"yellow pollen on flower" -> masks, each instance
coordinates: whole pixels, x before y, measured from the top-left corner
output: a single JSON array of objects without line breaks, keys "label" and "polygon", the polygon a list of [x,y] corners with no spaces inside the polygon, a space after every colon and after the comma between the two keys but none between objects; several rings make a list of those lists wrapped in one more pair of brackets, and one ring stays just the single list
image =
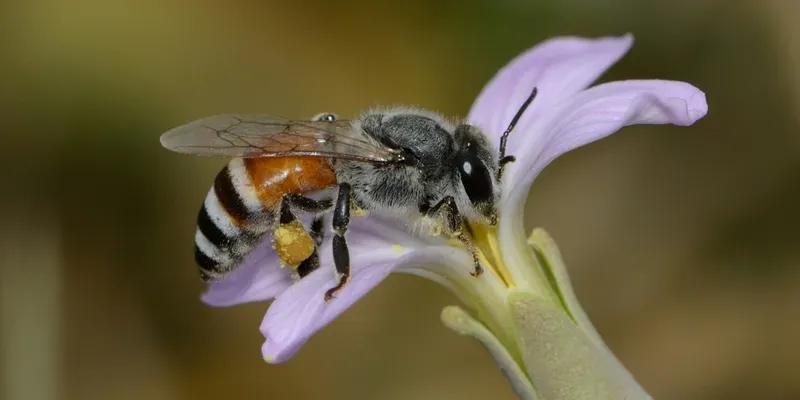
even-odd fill
[{"label": "yellow pollen on flower", "polygon": [[399,254],[402,253],[403,247],[401,245],[397,244],[396,244],[392,246],[392,248],[395,252]]},{"label": "yellow pollen on flower", "polygon": [[[502,256],[498,239],[496,227],[482,224],[470,224],[471,236],[475,251],[480,263],[484,265],[504,283],[507,288],[512,289],[516,287],[509,271],[505,264]],[[469,251],[469,250],[460,240],[452,239],[447,242],[456,247]]]}]

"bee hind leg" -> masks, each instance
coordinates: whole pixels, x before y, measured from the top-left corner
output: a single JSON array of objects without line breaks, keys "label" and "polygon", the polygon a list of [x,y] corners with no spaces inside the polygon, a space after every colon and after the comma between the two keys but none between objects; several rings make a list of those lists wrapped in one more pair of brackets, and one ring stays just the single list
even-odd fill
[{"label": "bee hind leg", "polygon": [[318,268],[320,264],[319,249],[324,239],[324,216],[318,216],[312,221],[309,234],[315,244],[315,248],[312,254],[298,265],[297,272],[300,278],[307,276],[309,274]]},{"label": "bee hind leg", "polygon": [[350,276],[350,262],[349,251],[345,237],[346,232],[350,221],[351,201],[351,187],[348,183],[342,182],[340,184],[333,216],[332,226],[334,234],[332,244],[332,248],[334,263],[336,270],[336,275],[339,280],[336,286],[328,290],[325,294],[325,301],[330,301],[336,293],[346,285]]},{"label": "bee hind leg", "polygon": [[[293,269],[298,269],[301,264],[313,256],[318,245],[312,236],[295,216],[292,210],[293,204],[297,204],[297,199],[290,197],[293,195],[285,195],[281,202],[277,223],[273,233],[274,247],[280,258],[282,264]],[[304,266],[304,270],[308,270],[309,266],[314,264],[312,260]],[[308,199],[311,203],[316,201]]]}]

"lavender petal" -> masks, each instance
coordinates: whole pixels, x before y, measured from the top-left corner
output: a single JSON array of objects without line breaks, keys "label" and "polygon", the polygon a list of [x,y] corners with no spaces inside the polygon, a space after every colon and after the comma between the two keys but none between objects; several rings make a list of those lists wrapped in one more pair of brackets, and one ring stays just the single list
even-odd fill
[{"label": "lavender petal", "polygon": [[[523,117],[529,118],[548,109],[552,105],[587,87],[628,51],[633,43],[633,38],[630,34],[618,37],[606,37],[589,39],[576,37],[560,37],[545,41],[518,56],[497,73],[485,87],[473,104],[467,119],[470,123],[483,127],[497,142],[518,109],[536,86],[538,95]],[[522,135],[531,133],[518,132],[510,136],[509,148],[515,148],[515,143]]]},{"label": "lavender petal", "polygon": [[353,269],[349,283],[327,304],[323,298],[327,290],[335,286],[336,280],[331,270],[320,268],[296,283],[279,296],[269,309],[261,325],[261,331],[267,340],[261,350],[266,360],[271,363],[277,363],[285,361],[292,357],[313,334],[327,325],[386,278],[398,265],[397,259],[401,257],[397,250],[386,246],[376,248],[369,252],[352,253],[351,258]]},{"label": "lavender petal", "polygon": [[654,80],[633,80],[607,83],[583,91],[553,107],[548,113],[520,128],[526,131],[525,140],[518,145],[517,161],[510,165],[504,181],[505,192],[501,212],[500,241],[504,246],[522,246],[521,238],[525,238],[521,217],[528,192],[537,174],[557,157],[571,150],[608,136],[626,126],[638,124],[660,124],[691,125],[705,115],[708,109],[704,93],[697,88],[685,82]]},{"label": "lavender petal", "polygon": [[288,270],[280,267],[277,256],[268,239],[249,255],[243,264],[238,268],[219,280],[209,284],[201,299],[206,304],[219,307],[269,300],[273,298],[288,288],[292,283]]}]

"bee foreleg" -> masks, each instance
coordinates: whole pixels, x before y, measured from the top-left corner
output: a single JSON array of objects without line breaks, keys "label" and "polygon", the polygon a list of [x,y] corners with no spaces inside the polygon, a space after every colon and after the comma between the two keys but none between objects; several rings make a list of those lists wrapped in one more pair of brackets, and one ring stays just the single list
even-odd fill
[{"label": "bee foreleg", "polygon": [[436,204],[434,206],[424,209],[423,213],[427,216],[436,219],[443,219],[443,222],[446,226],[446,231],[449,236],[458,236],[463,227],[463,218],[461,217],[454,199],[452,196],[446,196]]},{"label": "bee foreleg", "polygon": [[327,291],[325,295],[325,301],[330,301],[333,297],[335,293],[345,286],[350,276],[350,263],[349,252],[345,236],[350,221],[351,201],[351,186],[345,182],[339,183],[339,190],[333,216],[332,226],[334,234],[332,242],[332,247],[333,257],[337,275],[339,278],[337,285]]},{"label": "bee foreleg", "polygon": [[456,237],[465,245],[472,255],[474,267],[472,275],[477,277],[483,273],[483,269],[480,263],[477,251],[468,232],[464,230],[464,219],[460,214],[454,199],[452,196],[447,196],[430,208],[423,207],[423,213],[427,216],[435,218],[443,218],[446,225],[448,236]]},{"label": "bee foreleg", "polygon": [[475,277],[479,276],[483,273],[483,269],[481,265],[477,250],[471,238],[471,236],[463,232],[458,234],[458,238],[467,248],[470,251],[473,261],[474,270],[470,274]]}]

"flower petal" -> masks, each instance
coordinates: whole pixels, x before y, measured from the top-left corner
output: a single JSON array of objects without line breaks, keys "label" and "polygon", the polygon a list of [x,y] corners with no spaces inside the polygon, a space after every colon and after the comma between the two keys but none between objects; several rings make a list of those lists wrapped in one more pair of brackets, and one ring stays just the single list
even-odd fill
[{"label": "flower petal", "polygon": [[527,194],[533,181],[542,169],[555,159],[566,152],[613,134],[623,127],[636,124],[660,124],[691,125],[706,114],[708,109],[704,93],[697,88],[684,82],[655,80],[632,80],[608,83],[587,89],[556,105],[548,112],[535,119],[521,120],[518,126],[524,140],[515,145],[517,160],[509,165],[507,174],[504,179],[504,203],[500,209],[501,216],[500,241],[507,253],[516,254],[512,248],[523,248],[525,234],[521,218]]},{"label": "flower petal", "polygon": [[[221,279],[210,284],[200,299],[208,305],[222,307],[273,299],[293,284],[289,269],[281,267],[274,249],[270,240],[266,240],[252,252],[241,266]],[[421,242],[410,237],[407,232],[389,221],[380,218],[372,217],[368,220],[358,220],[353,226],[349,235],[356,235],[354,242],[361,244],[370,242],[358,239],[359,235],[382,238],[395,244],[415,245]],[[328,250],[320,249],[323,262],[330,253],[330,240],[327,240]],[[351,252],[358,249],[351,246]]]},{"label": "flower petal", "polygon": [[[459,249],[444,245],[435,245],[415,239],[407,234],[396,239],[405,240],[404,244],[398,245],[392,240],[387,241],[385,231],[395,229],[388,225],[382,227],[383,237],[376,236],[367,229],[348,229],[348,241],[351,245],[351,281],[326,305],[323,294],[336,283],[332,272],[333,266],[323,264],[320,268],[302,279],[278,297],[269,309],[260,329],[267,340],[261,350],[266,361],[272,363],[280,363],[292,357],[314,333],[323,328],[370,291],[390,274],[400,269],[404,272],[419,275],[423,266],[428,271],[439,269],[452,273],[458,271],[468,279],[476,279],[469,276],[472,266],[468,254]],[[447,284],[458,284],[449,277],[436,275],[434,279],[448,280]],[[486,276],[489,286],[498,284],[495,277]]]},{"label": "flower petal", "polygon": [[267,340],[261,349],[265,359],[272,364],[285,361],[292,357],[312,335],[328,324],[385,279],[396,268],[398,255],[390,248],[383,247],[368,254],[353,254],[353,269],[350,281],[331,301],[325,304],[324,297],[325,292],[336,284],[331,269],[323,267],[305,277],[277,298],[268,311],[261,326],[261,330]]},{"label": "flower petal", "polygon": [[322,261],[318,269],[297,282],[280,295],[270,307],[262,323],[261,330],[267,340],[262,348],[263,357],[270,363],[282,362],[290,358],[317,331],[325,326],[359,299],[364,296],[398,267],[403,256],[426,244],[422,239],[414,238],[401,228],[377,218],[352,220],[347,234],[352,266],[350,282],[329,302],[325,305],[324,296],[325,292],[336,285],[332,261],[330,241],[326,241],[320,249]]},{"label": "flower petal", "polygon": [[[307,276],[284,293],[272,304],[262,324],[261,330],[266,339],[262,351],[265,360],[270,363],[284,362],[293,356],[313,334],[326,326],[385,279],[391,272],[405,272],[430,278],[452,289],[453,282],[439,275],[422,274],[438,267],[445,270],[459,270],[469,279],[474,279],[468,273],[472,266],[468,255],[461,250],[448,246],[429,245],[421,248],[392,248],[391,255],[378,245],[374,245],[371,252],[354,253],[351,280],[328,304],[323,303],[324,293],[336,283],[329,271],[318,270]],[[425,266],[424,270],[418,266]],[[497,279],[491,277],[485,279]]]},{"label": "flower petal", "polygon": [[418,269],[408,267],[424,265],[427,269],[440,265],[444,268],[453,268],[453,264],[471,267],[468,256],[462,250],[447,246],[428,245],[424,247],[388,247],[372,242],[371,250],[352,253],[352,273],[350,282],[328,303],[324,303],[324,293],[336,284],[329,268],[327,271],[322,268],[305,277],[286,291],[272,304],[260,328],[266,339],[262,351],[265,360],[270,363],[284,362],[293,356],[313,334],[326,326],[385,279],[391,273],[401,269],[409,268],[411,274],[417,274]]},{"label": "flower petal", "polygon": [[266,241],[250,254],[241,266],[218,281],[210,283],[201,300],[209,305],[219,307],[268,300],[273,298],[288,288],[292,283],[288,269],[280,267],[277,256],[270,241]]},{"label": "flower petal", "polygon": [[[546,110],[552,105],[587,87],[628,51],[633,43],[633,38],[630,34],[618,37],[606,37],[589,39],[576,37],[561,37],[547,40],[518,56],[497,73],[486,86],[473,104],[468,117],[468,121],[483,128],[497,141],[517,111],[535,86],[538,91],[537,98],[527,111],[526,115],[534,114],[542,110]],[[510,148],[515,148],[512,144],[516,137],[522,135],[511,135]]]},{"label": "flower petal", "polygon": [[444,325],[460,335],[469,336],[479,341],[489,352],[495,360],[502,372],[510,382],[512,389],[520,399],[531,400],[539,400],[530,380],[521,367],[495,335],[483,324],[472,317],[469,313],[457,306],[447,306],[442,310],[441,319]]},{"label": "flower petal", "polygon": [[581,92],[557,105],[546,114],[519,127],[521,131],[528,131],[517,147],[517,161],[509,165],[506,182],[509,192],[526,193],[533,180],[543,168],[559,156],[569,151],[610,135],[626,126],[638,124],[670,124],[686,126],[693,124],[707,113],[708,108],[704,93],[686,82],[654,80],[630,80],[602,84]]}]

